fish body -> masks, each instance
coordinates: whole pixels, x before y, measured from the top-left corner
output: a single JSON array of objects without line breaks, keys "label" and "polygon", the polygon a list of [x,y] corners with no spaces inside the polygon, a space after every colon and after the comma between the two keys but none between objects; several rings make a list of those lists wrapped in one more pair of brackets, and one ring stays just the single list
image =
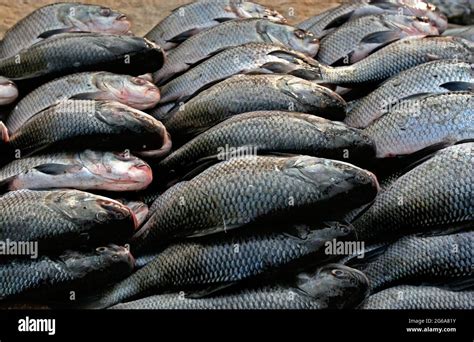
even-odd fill
[{"label": "fish body", "polygon": [[437,7],[440,11],[446,15],[450,22],[465,25],[474,25],[474,3],[470,0],[431,0],[430,2]]},{"label": "fish body", "polygon": [[22,50],[29,47],[37,42],[56,34],[70,32],[93,32],[115,34],[127,34],[132,25],[125,15],[106,7],[87,4],[69,3],[59,3],[42,7],[34,11],[24,18],[19,21],[6,32],[0,43],[0,58],[4,58],[13,56]]},{"label": "fish body", "polygon": [[465,143],[445,148],[438,152],[434,156],[403,175],[395,181],[384,191],[379,194],[371,207],[352,223],[357,230],[359,239],[370,242],[374,242],[400,236],[406,233],[441,229],[444,231],[461,226],[472,224],[474,217],[474,203],[472,197],[473,190],[474,172],[472,167],[474,152],[474,143]]},{"label": "fish body", "polygon": [[0,223],[0,236],[2,240],[19,241],[29,241],[38,242],[40,253],[44,251],[79,247],[83,245],[88,245],[113,241],[122,244],[134,231],[136,227],[136,219],[130,209],[118,202],[111,199],[76,190],[36,191],[28,190],[20,190],[7,193],[0,197],[0,207],[2,214],[2,219]]},{"label": "fish body", "polygon": [[281,44],[281,45],[311,56],[315,56],[318,50],[319,42],[312,34],[296,28],[264,19],[247,19],[230,21],[216,26],[198,34],[190,38],[184,42],[167,55],[164,66],[154,74],[154,81],[162,85],[174,75],[185,71],[202,60],[224,49],[253,42]]},{"label": "fish body", "polygon": [[385,158],[411,154],[439,144],[452,144],[462,141],[474,139],[474,126],[473,122],[474,112],[474,92],[451,92],[449,93],[432,95],[424,97],[405,100],[396,105],[390,111],[362,131],[375,141],[378,158]]},{"label": "fish body", "polygon": [[262,18],[281,23],[285,23],[286,19],[280,14],[273,10],[252,2],[237,0],[200,0],[177,8],[168,16],[161,21],[144,37],[155,42],[167,51],[172,49],[190,37],[202,31],[215,26],[223,22],[235,19],[256,18]]},{"label": "fish body", "polygon": [[403,285],[387,289],[370,296],[362,306],[362,309],[375,309],[398,310],[471,310],[474,306],[474,291],[453,291],[446,289],[428,286],[415,286]]},{"label": "fish body", "polygon": [[4,77],[0,76],[0,106],[7,105],[15,101],[18,96],[18,90],[16,86],[13,82],[9,80]]},{"label": "fish body", "polygon": [[34,116],[10,137],[9,148],[21,151],[22,156],[27,156],[45,149],[55,149],[67,141],[69,147],[78,145],[83,148],[98,147],[107,148],[136,150],[140,156],[160,156],[166,154],[171,148],[170,138],[164,126],[154,118],[140,111],[116,102],[81,100],[68,100],[48,108]]},{"label": "fish body", "polygon": [[367,278],[360,272],[342,265],[330,264],[321,268],[313,274],[299,274],[296,279],[288,283],[243,290],[227,294],[219,294],[206,298],[193,299],[177,294],[167,294],[149,297],[111,307],[115,309],[201,309],[241,309],[257,309],[261,310],[268,309],[334,309],[353,308],[359,305],[367,295]]},{"label": "fish body", "polygon": [[62,101],[73,99],[83,99],[116,101],[141,110],[154,107],[158,102],[160,98],[160,93],[158,88],[152,83],[137,77],[125,75],[114,74],[106,72],[87,72],[69,75],[49,82],[39,87],[28,94],[18,103],[10,113],[6,123],[11,135],[15,132],[26,122],[33,116],[41,111]]},{"label": "fish body", "polygon": [[248,112],[268,110],[292,111],[313,114],[333,120],[340,120],[344,118],[346,103],[339,95],[327,88],[306,80],[290,75],[282,75],[266,74],[264,75],[236,75],[209,88],[187,102],[169,115],[169,119],[165,121],[165,125],[172,135],[174,140],[185,141],[234,115]]},{"label": "fish body", "polygon": [[399,74],[389,79],[368,95],[358,101],[351,110],[349,110],[344,122],[352,127],[364,128],[378,119],[392,108],[401,103],[404,99],[413,97],[417,95],[445,93],[453,89],[470,86],[474,88],[474,68],[470,63],[453,60],[440,60],[419,65],[407,70],[403,71]]},{"label": "fish body", "polygon": [[0,169],[0,186],[5,188],[9,191],[24,189],[38,190],[60,188],[72,188],[80,190],[131,191],[144,190],[152,181],[152,172],[150,166],[142,160],[124,153],[118,153],[87,150],[79,152],[69,152],[48,154],[28,157],[15,160]]},{"label": "fish body", "polygon": [[[372,141],[358,130],[348,127],[341,123],[328,120],[312,115],[300,113],[272,111],[263,111],[240,114],[232,117],[206,131],[176,150],[157,165],[158,172],[180,172],[191,169],[202,161],[209,161],[214,158],[216,162],[235,156],[245,154],[254,155],[278,153],[307,155],[355,162],[363,160],[369,160],[375,156],[375,147]],[[227,151],[223,147],[228,146]]]},{"label": "fish body", "polygon": [[443,34],[443,36],[455,36],[474,42],[474,24],[473,24],[469,26],[463,26],[447,29]]}]

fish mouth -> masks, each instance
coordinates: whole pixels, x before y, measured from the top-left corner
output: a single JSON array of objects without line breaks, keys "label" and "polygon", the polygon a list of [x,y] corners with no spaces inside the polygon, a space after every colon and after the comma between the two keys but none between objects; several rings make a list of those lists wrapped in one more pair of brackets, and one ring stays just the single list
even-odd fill
[{"label": "fish mouth", "polygon": [[115,19],[118,21],[127,21],[128,23],[128,18],[125,14],[121,14]]},{"label": "fish mouth", "polygon": [[0,105],[4,105],[9,104],[15,101],[19,94],[18,90],[16,86],[13,82],[9,81],[7,81],[0,84]]},{"label": "fish mouth", "polygon": [[134,231],[138,230],[138,221],[133,211],[129,208],[124,205],[120,204],[119,202],[115,202],[111,200],[103,199],[98,199],[96,203],[108,213],[113,213],[116,219],[123,220],[127,218],[131,218],[134,226]]}]

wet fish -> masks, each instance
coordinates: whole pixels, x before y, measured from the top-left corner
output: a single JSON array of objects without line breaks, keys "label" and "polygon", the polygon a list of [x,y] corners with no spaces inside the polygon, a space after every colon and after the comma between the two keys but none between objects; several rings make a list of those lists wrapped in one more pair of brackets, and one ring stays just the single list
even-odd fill
[{"label": "wet fish", "polygon": [[95,33],[64,33],[48,38],[20,51],[17,55],[0,60],[0,74],[14,81],[19,85],[19,81],[26,86],[47,81],[53,78],[76,72],[91,71],[106,71],[137,75],[155,71],[163,65],[164,57],[163,51],[155,44],[145,39],[131,36],[106,35]]},{"label": "wet fish", "polygon": [[176,8],[172,13],[157,24],[145,37],[154,41],[165,50],[169,50],[175,47],[190,37],[202,31],[226,21],[235,19],[256,18],[262,18],[285,24],[286,20],[282,15],[275,11],[258,4],[249,1],[235,0],[201,0]]},{"label": "wet fish", "polygon": [[11,103],[15,101],[18,96],[18,90],[15,84],[11,81],[1,76],[0,77],[0,106],[6,105]]},{"label": "wet fish", "polygon": [[403,285],[384,290],[369,297],[363,305],[361,309],[378,309],[429,310],[471,310],[474,305],[474,291],[453,291],[446,289],[428,286],[415,286]]},{"label": "wet fish", "polygon": [[55,296],[60,290],[69,289],[75,289],[94,288],[105,285],[111,281],[118,280],[131,273],[134,261],[129,251],[125,248],[113,245],[101,247],[92,252],[85,252],[67,251],[56,257],[42,256],[35,260],[25,259],[18,259],[6,262],[0,262],[0,300],[30,296],[34,294],[41,297],[45,301]]},{"label": "wet fish", "polygon": [[405,100],[395,106],[386,114],[367,127],[363,132],[373,139],[376,145],[377,157],[384,158],[411,154],[435,146],[453,144],[462,141],[474,139],[474,127],[473,123],[474,111],[474,92],[451,92],[444,94],[438,94]]},{"label": "wet fish", "polygon": [[352,64],[361,60],[367,56],[373,51],[383,46],[400,39],[426,36],[439,34],[438,29],[434,26],[425,18],[420,18],[395,14],[383,14],[381,15],[372,15],[349,21],[332,32],[322,39],[320,48],[316,59],[322,63],[329,65],[337,64],[339,65],[348,64]]},{"label": "wet fish", "polygon": [[428,37],[426,38],[407,39],[395,42],[377,51],[360,61],[354,64],[349,66],[330,68],[320,67],[321,73],[321,78],[318,82],[335,84],[343,86],[354,87],[359,85],[379,83],[403,71],[421,64],[435,60],[450,59],[454,59],[471,63],[474,61],[474,43],[468,41],[457,37]]},{"label": "wet fish", "polygon": [[83,99],[116,101],[141,110],[154,107],[158,102],[160,98],[160,93],[158,88],[152,83],[137,77],[114,74],[106,72],[87,72],[69,75],[54,80],[45,84],[34,90],[24,97],[15,107],[11,112],[6,123],[11,135],[15,132],[27,121],[37,113],[61,101],[72,99]]},{"label": "wet fish", "polygon": [[357,161],[368,161],[375,157],[375,146],[369,138],[356,129],[350,128],[341,123],[328,120],[312,115],[300,113],[273,111],[262,111],[239,114],[209,129],[175,151],[156,165],[157,172],[168,176],[172,173],[182,174],[204,163],[206,164],[243,155],[262,155],[275,153],[294,154],[300,154],[342,160],[357,163]]},{"label": "wet fish", "polygon": [[201,295],[207,295],[240,282],[260,276],[271,277],[275,273],[293,270],[303,264],[307,266],[320,264],[335,258],[325,253],[326,242],[335,240],[340,241],[355,240],[354,228],[333,222],[325,225],[307,225],[293,226],[280,230],[275,227],[267,227],[267,233],[246,231],[235,234],[227,234],[217,237],[179,242],[164,249],[149,263],[134,274],[101,293],[99,301],[93,304],[96,308],[108,307],[122,302],[152,294],[185,290],[196,291]]},{"label": "wet fish", "polygon": [[111,147],[117,150],[128,149],[135,151],[138,155],[148,157],[156,157],[166,155],[171,148],[170,138],[164,126],[154,118],[140,111],[116,102],[81,100],[67,100],[38,113],[10,137],[9,148],[20,151],[22,156],[27,156],[45,149],[54,148],[65,148],[64,143],[68,142],[67,147],[78,146],[85,148]]},{"label": "wet fish", "polygon": [[70,152],[47,154],[17,159],[0,169],[0,187],[10,191],[25,189],[35,190],[61,188],[72,188],[82,190],[133,191],[144,190],[152,181],[152,172],[150,166],[143,161],[131,155],[124,153],[115,153],[87,150],[80,152]]},{"label": "wet fish", "polygon": [[263,110],[284,110],[314,114],[323,117],[333,120],[342,120],[345,115],[345,102],[339,95],[327,88],[318,85],[312,82],[290,75],[265,74],[267,75],[236,75],[209,88],[187,102],[174,112],[169,114],[169,120],[165,120],[165,125],[172,135],[175,141],[185,141],[234,115],[249,112]]},{"label": "wet fish", "polygon": [[359,305],[366,297],[368,282],[366,277],[359,271],[340,265],[330,264],[311,274],[299,274],[294,280],[287,284],[275,285],[251,289],[247,289],[227,294],[218,294],[212,297],[195,299],[187,298],[179,294],[167,294],[149,297],[111,307],[115,309],[201,309],[261,309],[336,309],[353,308]]},{"label": "wet fish", "polygon": [[470,25],[472,26],[463,26],[447,29],[443,34],[443,36],[455,36],[474,42],[474,25]]},{"label": "wet fish", "polygon": [[358,233],[358,239],[366,241],[380,241],[414,232],[444,229],[444,231],[472,223],[474,219],[474,204],[472,200],[472,184],[474,180],[473,161],[474,143],[466,143],[446,148],[435,154],[432,158],[417,166],[396,180],[384,191],[379,194],[372,206],[357,219],[353,223]]},{"label": "wet fish", "polygon": [[[247,224],[274,216],[281,219],[291,213],[298,214],[301,221],[311,210],[311,220],[315,220],[318,215],[323,216],[323,221],[332,218],[337,219],[344,211],[360,206],[373,200],[377,192],[378,184],[374,174],[343,162],[306,156],[286,157],[255,157],[234,158],[210,167],[189,181],[180,183],[169,189],[157,199],[150,209],[150,217],[146,224],[134,237],[132,243],[137,250],[143,250],[147,247],[173,237],[205,235],[234,229]],[[337,206],[337,214],[332,211]]]},{"label": "wet fish", "polygon": [[296,28],[264,19],[247,19],[245,20],[234,20],[216,26],[198,34],[192,37],[173,50],[167,57],[164,66],[154,74],[154,81],[159,84],[163,84],[174,75],[185,71],[202,60],[211,56],[217,52],[227,48],[254,42],[281,44],[281,45],[303,53],[309,56],[315,56],[318,50],[319,42],[312,34]]},{"label": "wet fish", "polygon": [[364,128],[379,118],[393,107],[397,107],[404,99],[413,97],[417,95],[432,94],[449,92],[451,90],[460,90],[470,88],[474,89],[474,67],[469,63],[452,60],[440,60],[419,65],[404,71],[384,82],[381,86],[365,97],[359,100],[348,113],[344,122],[352,127]]},{"label": "wet fish", "polygon": [[369,278],[371,293],[374,293],[397,284],[432,284],[441,283],[445,284],[472,280],[473,272],[472,268],[474,243],[474,231],[457,234],[437,236],[407,236],[388,246],[386,250],[374,260],[365,263],[362,258],[361,265],[354,266],[360,270]]},{"label": "wet fish", "polygon": [[255,43],[250,43],[227,49],[217,54],[188,71],[182,75],[170,81],[160,89],[162,97],[160,103],[161,105],[171,103],[178,103],[186,101],[204,88],[216,83],[236,74],[247,73],[282,73],[289,74],[310,80],[320,77],[318,63],[312,59],[300,53],[275,44]]},{"label": "wet fish", "polygon": [[80,247],[82,245],[91,245],[112,242],[122,243],[132,234],[136,227],[136,220],[132,212],[125,206],[111,199],[76,190],[36,191],[28,190],[20,190],[7,193],[0,197],[0,207],[2,214],[2,219],[0,223],[0,232],[2,240],[19,241],[28,241],[37,242],[40,252],[52,250]]},{"label": "wet fish", "polygon": [[446,15],[449,20],[449,22],[466,25],[470,25],[474,24],[474,5],[472,1],[468,0],[431,0],[430,2],[435,5],[442,12]]},{"label": "wet fish", "polygon": [[109,8],[95,5],[75,3],[59,3],[42,7],[34,11],[24,18],[19,21],[6,32],[3,38],[0,42],[0,58],[10,57],[16,54],[23,49],[28,47],[41,40],[52,36],[56,34],[70,32],[94,32],[116,34],[126,34],[132,25],[125,15]]}]

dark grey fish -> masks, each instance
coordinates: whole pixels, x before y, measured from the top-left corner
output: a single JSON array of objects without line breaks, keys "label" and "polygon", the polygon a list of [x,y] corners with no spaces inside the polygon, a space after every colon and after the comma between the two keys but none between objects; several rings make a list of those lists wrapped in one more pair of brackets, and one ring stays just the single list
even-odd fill
[{"label": "dark grey fish", "polygon": [[169,119],[165,121],[165,125],[172,135],[174,141],[186,141],[213,126],[237,114],[265,110],[278,110],[299,112],[313,114],[333,120],[342,120],[345,115],[345,102],[339,95],[327,88],[306,80],[290,75],[265,74],[267,75],[236,75],[215,85],[204,91],[181,106],[175,111],[169,114]]},{"label": "dark grey fish", "polygon": [[403,285],[384,290],[369,297],[363,305],[361,309],[378,309],[401,310],[471,310],[474,306],[474,291],[452,291],[448,289],[426,286],[413,286]]},{"label": "dark grey fish", "polygon": [[394,106],[390,111],[362,131],[376,143],[377,158],[385,158],[412,154],[434,146],[449,145],[462,141],[474,139],[474,127],[473,123],[474,111],[474,92],[450,92],[405,100]]},{"label": "dark grey fish", "polygon": [[41,40],[52,36],[56,34],[70,32],[92,32],[116,34],[125,34],[129,31],[131,24],[125,15],[106,7],[88,4],[72,3],[58,3],[45,6],[37,9],[19,21],[8,30],[0,42],[0,58],[13,56],[23,49],[28,47]]},{"label": "dark grey fish", "polygon": [[118,202],[108,198],[76,190],[38,191],[20,190],[7,193],[0,197],[0,206],[2,217],[0,224],[0,234],[2,240],[38,242],[39,252],[44,251],[79,247],[83,245],[91,245],[112,242],[122,243],[132,235],[137,226],[136,219],[130,209]]},{"label": "dark grey fish", "polygon": [[321,264],[337,257],[326,253],[326,242],[355,240],[354,229],[334,222],[318,226],[301,225],[288,227],[281,230],[276,227],[270,227],[262,232],[254,232],[250,229],[234,234],[226,234],[216,237],[179,242],[164,249],[148,264],[129,277],[100,294],[100,299],[91,305],[97,308],[107,307],[136,298],[142,298],[147,295],[186,290],[199,292],[200,295],[208,294],[260,276],[274,277],[276,273],[288,272],[304,265],[307,266]]},{"label": "dark grey fish", "polygon": [[202,60],[211,56],[224,49],[253,42],[258,43],[270,43],[279,44],[310,56],[316,55],[319,45],[319,41],[312,34],[288,25],[277,23],[264,19],[248,19],[246,20],[236,20],[221,24],[209,29],[194,36],[187,40],[168,54],[164,66],[154,74],[153,80],[159,84],[163,84],[175,75],[185,71]]},{"label": "dark grey fish", "polygon": [[454,90],[466,89],[470,87],[474,90],[474,68],[470,63],[453,60],[440,60],[422,64],[401,72],[397,75],[384,82],[381,86],[365,97],[359,100],[348,113],[344,122],[352,127],[364,128],[376,120],[392,108],[400,104],[404,99],[413,97],[417,95],[444,93]]},{"label": "dark grey fish", "polygon": [[[118,280],[130,274],[133,269],[134,259],[126,248],[113,245],[101,247],[92,252],[85,252],[67,251],[56,257],[41,256],[37,259],[18,259],[0,262],[0,300],[28,297],[40,298],[44,301],[55,297],[60,290],[73,290],[96,288]],[[65,302],[67,298],[62,298]]]},{"label": "dark grey fish", "polygon": [[470,231],[465,233],[436,236],[407,236],[388,246],[386,250],[372,261],[365,262],[361,259],[360,264],[354,267],[362,271],[369,278],[371,293],[374,293],[397,284],[437,284],[441,283],[446,284],[472,280],[473,274],[472,266],[474,261],[474,232]]},{"label": "dark grey fish", "polygon": [[160,98],[160,93],[158,88],[152,83],[141,78],[104,72],[87,72],[69,75],[56,79],[41,86],[29,93],[19,101],[10,113],[6,122],[10,135],[15,132],[27,121],[33,116],[43,110],[62,101],[73,99],[83,99],[116,101],[141,110],[154,107],[158,102]]},{"label": "dark grey fish", "polygon": [[255,156],[251,157],[234,158],[210,167],[189,181],[180,183],[169,189],[157,199],[150,209],[150,217],[146,224],[134,237],[132,242],[134,249],[144,250],[150,246],[174,237],[205,235],[234,229],[258,220],[272,217],[285,218],[292,213],[302,220],[309,214],[314,221],[318,215],[324,220],[332,218],[337,219],[347,210],[358,207],[373,200],[378,190],[377,180],[372,173],[344,162],[306,156],[286,157],[267,157]]},{"label": "dark grey fish", "polygon": [[154,41],[165,50],[169,50],[175,47],[190,37],[202,31],[226,21],[235,19],[256,18],[264,18],[276,22],[285,23],[286,19],[282,15],[275,11],[258,4],[249,1],[237,0],[200,0],[174,9],[172,13],[157,24],[145,37]]},{"label": "dark grey fish", "polygon": [[446,148],[435,154],[432,158],[417,166],[396,180],[384,191],[378,195],[373,205],[357,219],[353,223],[357,230],[359,239],[366,241],[385,241],[391,238],[420,231],[437,230],[441,229],[445,232],[449,229],[472,224],[474,217],[474,203],[472,197],[472,185],[474,181],[474,170],[472,166],[474,159],[474,143],[466,143]]},{"label": "dark grey fish", "polygon": [[360,271],[336,264],[330,264],[311,274],[299,274],[294,280],[287,284],[275,285],[252,289],[247,289],[227,294],[218,294],[212,297],[195,299],[187,298],[181,294],[167,294],[150,297],[112,307],[114,309],[196,309],[260,309],[345,309],[357,307],[366,297],[368,282],[366,277]]},{"label": "dark grey fish", "polygon": [[262,155],[275,153],[300,154],[347,161],[354,163],[368,161],[375,157],[375,146],[372,141],[359,130],[348,127],[341,123],[328,120],[313,115],[291,112],[267,111],[240,114],[228,119],[196,137],[175,151],[156,165],[157,173],[170,176],[170,173],[182,175],[203,163],[210,163],[228,159],[233,156],[252,155]]}]

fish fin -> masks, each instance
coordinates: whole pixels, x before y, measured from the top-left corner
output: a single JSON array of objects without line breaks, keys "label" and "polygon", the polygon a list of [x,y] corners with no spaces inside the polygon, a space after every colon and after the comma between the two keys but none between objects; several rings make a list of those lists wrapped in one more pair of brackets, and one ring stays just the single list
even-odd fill
[{"label": "fish fin", "polygon": [[442,88],[444,88],[450,91],[474,91],[474,83],[470,82],[448,82],[441,85],[439,86]]},{"label": "fish fin", "polygon": [[177,100],[176,102],[178,103],[181,102],[185,102],[189,100],[190,98],[194,97],[198,94],[205,90],[210,88],[225,79],[225,77],[219,79],[217,79],[206,84],[200,88],[195,91],[192,95],[186,96]]},{"label": "fish fin", "polygon": [[48,164],[44,164],[34,167],[34,170],[38,170],[37,171],[45,174],[54,176],[69,173],[76,173],[82,169],[83,168],[79,165],[73,165],[59,164],[52,163]]},{"label": "fish fin", "polygon": [[213,294],[221,292],[234,286],[238,283],[236,282],[229,282],[227,283],[221,283],[209,286],[203,289],[190,292],[185,295],[186,298],[191,299],[198,299],[208,297]]},{"label": "fish fin", "polygon": [[97,100],[98,96],[104,93],[102,92],[93,92],[89,93],[82,93],[71,96],[70,99],[81,100]]},{"label": "fish fin", "polygon": [[370,44],[385,44],[399,39],[400,35],[398,31],[378,31],[380,32],[376,32],[366,35],[361,41],[361,43]]},{"label": "fish fin", "polygon": [[350,12],[336,18],[325,26],[324,29],[325,30],[331,29],[332,28],[336,28],[340,26],[349,20],[354,13],[354,11],[350,11]]},{"label": "fish fin", "polygon": [[200,30],[196,28],[194,28],[183,32],[176,36],[166,41],[168,43],[172,43],[179,44],[183,42],[192,36],[198,33]]},{"label": "fish fin", "polygon": [[[184,62],[190,67],[188,68],[193,68],[198,65],[201,64],[206,61],[213,57],[219,53],[222,52],[228,48],[220,48],[207,55],[198,61],[193,63]],[[173,75],[173,77],[178,77],[178,76],[183,73],[180,73]],[[185,72],[184,70],[183,74]]]},{"label": "fish fin", "polygon": [[270,71],[273,73],[282,74],[286,74],[290,72],[294,71],[294,66],[287,64],[286,64],[279,62],[269,62],[262,65],[262,68]]},{"label": "fish fin", "polygon": [[186,238],[195,238],[204,237],[209,235],[213,235],[219,233],[224,233],[230,230],[233,230],[241,227],[241,225],[236,225],[238,224],[232,225],[226,225],[224,221],[224,223],[222,226],[220,225],[213,227],[207,228],[207,229],[194,232],[188,235],[186,235]]},{"label": "fish fin", "polygon": [[64,28],[60,29],[57,29],[46,31],[40,34],[37,38],[42,39],[50,38],[50,37],[58,34],[71,32],[71,29],[69,28]]},{"label": "fish fin", "polygon": [[299,56],[290,52],[282,50],[274,50],[276,51],[269,52],[268,55],[277,57],[279,58],[287,61],[293,63],[297,60]]}]

